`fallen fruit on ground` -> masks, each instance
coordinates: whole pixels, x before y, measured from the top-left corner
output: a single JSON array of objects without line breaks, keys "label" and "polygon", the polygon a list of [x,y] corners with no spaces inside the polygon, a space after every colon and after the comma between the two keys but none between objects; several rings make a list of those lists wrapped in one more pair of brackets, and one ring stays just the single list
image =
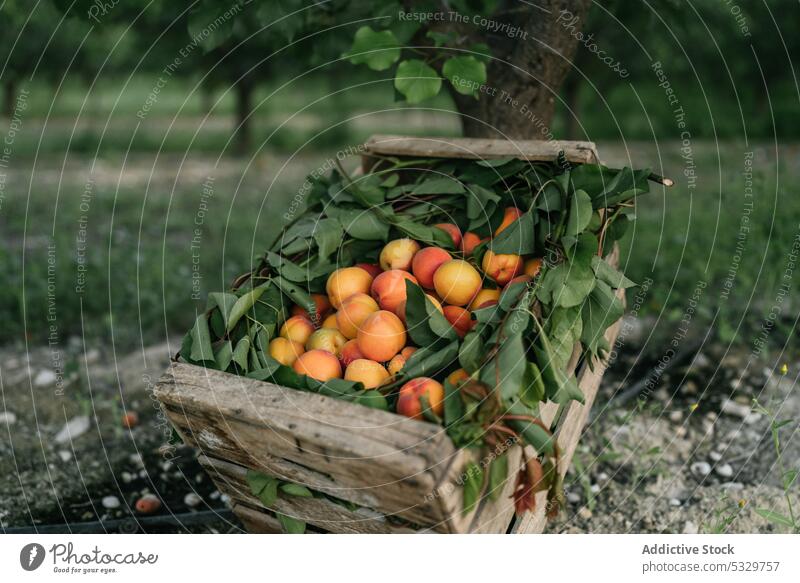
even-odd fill
[{"label": "fallen fruit on ground", "polygon": [[411,380],[404,384],[400,389],[397,403],[397,412],[402,415],[415,419],[419,419],[423,418],[423,406],[422,397],[424,396],[431,411],[439,417],[443,413],[444,392],[443,385],[433,379],[425,377],[420,377]]},{"label": "fallen fruit on ground", "polygon": [[321,382],[324,382],[336,378],[342,378],[341,366],[337,357],[330,352],[319,349],[313,349],[299,356],[293,365],[293,369],[299,374],[307,375]]},{"label": "fallen fruit on ground", "polygon": [[156,496],[152,494],[145,494],[135,502],[135,507],[136,511],[141,514],[148,515],[156,513],[162,506],[161,500]]}]

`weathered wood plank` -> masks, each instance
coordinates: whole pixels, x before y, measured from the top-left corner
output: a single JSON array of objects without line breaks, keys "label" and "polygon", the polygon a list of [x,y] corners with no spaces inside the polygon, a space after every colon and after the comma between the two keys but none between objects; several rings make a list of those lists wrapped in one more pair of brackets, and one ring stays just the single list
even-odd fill
[{"label": "weathered wood plank", "polygon": [[155,389],[156,396],[162,402],[171,421],[180,427],[188,441],[214,457],[233,460],[256,469],[267,465],[272,458],[284,459],[330,477],[338,488],[354,489],[371,497],[373,508],[387,514],[394,514],[421,525],[447,524],[454,502],[450,498],[429,496],[451,471],[450,465],[459,455],[441,427],[315,394],[280,387],[267,383],[182,363],[173,363]]},{"label": "weathered wood plank", "polygon": [[268,513],[248,507],[245,504],[233,504],[232,510],[242,523],[247,531],[254,534],[278,534],[283,532],[280,523],[276,517]]},{"label": "weathered wood plank", "polygon": [[[310,498],[287,496],[280,496],[270,510],[305,521],[329,532],[346,533],[370,533],[374,534],[393,533],[406,533],[415,532],[410,528],[393,525],[382,515],[371,509],[361,507],[354,510],[325,498],[319,497]],[[233,501],[254,508],[263,508],[259,499],[252,494],[246,480],[247,468],[207,456],[199,456],[199,460],[221,491],[230,496]]]},{"label": "weathered wood plank", "polygon": [[392,135],[372,135],[365,144],[365,155],[375,154],[401,156],[473,159],[484,159],[512,157],[533,161],[554,161],[562,150],[567,160],[576,163],[598,163],[597,149],[593,142],[574,141],[502,140],[470,138],[428,137],[411,137]]}]

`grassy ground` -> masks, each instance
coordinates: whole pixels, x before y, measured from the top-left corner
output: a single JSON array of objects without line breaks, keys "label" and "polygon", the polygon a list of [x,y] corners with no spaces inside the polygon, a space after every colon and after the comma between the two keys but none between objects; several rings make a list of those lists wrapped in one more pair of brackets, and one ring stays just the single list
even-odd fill
[{"label": "grassy ground", "polygon": [[[51,332],[58,338],[80,335],[126,349],[186,328],[201,303],[192,299],[194,261],[202,274],[200,294],[224,287],[241,272],[279,229],[281,211],[299,187],[304,176],[342,146],[355,144],[373,132],[458,134],[456,117],[442,111],[378,111],[388,103],[376,90],[327,99],[291,117],[299,104],[311,101],[292,88],[260,109],[255,121],[257,151],[249,158],[231,157],[225,150],[232,126],[229,96],[220,101],[214,116],[204,121],[200,97],[165,91],[140,125],[136,114],[149,85],[137,79],[127,92],[100,91],[84,106],[79,88],[67,88],[51,107],[41,91],[31,91],[29,105],[12,146],[12,163],[5,178],[0,216],[0,264],[8,293],[0,294],[0,343],[18,343],[25,335],[34,344],[46,343]],[[793,326],[791,298],[781,299],[780,285],[794,282],[791,251],[800,221],[800,201],[794,187],[800,170],[796,146],[696,141],[683,153],[679,141],[650,142],[599,142],[601,153],[608,163],[653,166],[658,173],[675,178],[678,185],[668,190],[658,188],[638,201],[636,226],[625,238],[623,258],[630,277],[646,284],[640,295],[641,312],[659,315],[660,330],[668,338],[690,310],[694,333],[701,333],[713,321],[718,339],[752,345],[769,314],[780,311],[768,336],[772,346],[783,347]],[[213,180],[212,194],[203,189],[210,176]],[[689,185],[691,172],[697,174],[694,188]],[[749,180],[753,197],[744,195]],[[86,108],[76,125],[74,116]]]}]

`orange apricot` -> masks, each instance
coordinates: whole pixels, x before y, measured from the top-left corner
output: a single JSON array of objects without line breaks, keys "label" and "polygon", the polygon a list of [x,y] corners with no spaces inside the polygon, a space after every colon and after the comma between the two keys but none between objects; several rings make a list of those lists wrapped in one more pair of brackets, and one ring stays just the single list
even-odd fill
[{"label": "orange apricot", "polygon": [[352,295],[343,302],[341,307],[337,314],[337,328],[347,339],[355,339],[359,327],[368,316],[379,309],[377,302],[369,295],[362,293],[358,293]]},{"label": "orange apricot", "polygon": [[524,273],[530,277],[535,278],[538,274],[541,268],[542,262],[542,258],[532,258],[525,261],[524,266]]},{"label": "orange apricot", "polygon": [[364,359],[357,359],[348,365],[344,375],[345,380],[357,382],[361,382],[366,389],[373,389],[378,387],[385,383],[389,378],[389,374],[384,366],[379,363],[372,360]]},{"label": "orange apricot", "polygon": [[482,264],[482,270],[498,284],[502,286],[506,284],[512,279],[522,272],[524,266],[522,258],[518,255],[510,254],[497,254],[487,250],[483,257]]},{"label": "orange apricot", "polygon": [[294,305],[291,310],[292,316],[303,316],[311,320],[314,325],[319,325],[319,323],[323,321],[332,309],[330,302],[326,296],[322,294],[317,294],[315,293],[310,295],[314,301],[315,305],[313,312],[311,314],[302,307],[298,305]]},{"label": "orange apricot", "polygon": [[293,316],[286,320],[279,332],[280,336],[292,341],[297,342],[304,345],[314,331],[314,327],[310,320],[304,315],[301,316]]},{"label": "orange apricot", "polygon": [[374,278],[378,276],[383,271],[380,265],[373,263],[358,263],[354,266],[365,270]]},{"label": "orange apricot", "polygon": [[455,387],[457,387],[463,382],[470,378],[470,375],[462,368],[461,368],[454,371],[447,376],[447,381],[451,383]]},{"label": "orange apricot", "polygon": [[515,221],[523,214],[520,210],[515,207],[508,207],[504,209],[504,215],[501,224],[497,228],[494,233],[495,237],[501,233],[505,229]]},{"label": "orange apricot", "polygon": [[414,255],[420,250],[420,244],[409,238],[403,238],[391,241],[385,245],[380,254],[379,259],[379,265],[385,271],[400,269],[406,271],[410,270]]},{"label": "orange apricot", "polygon": [[392,270],[381,273],[373,282],[371,289],[371,294],[378,302],[380,309],[395,312],[400,304],[406,300],[406,279],[410,280],[414,283],[418,283],[416,278],[408,272],[400,270]]},{"label": "orange apricot", "polygon": [[402,322],[394,313],[385,310],[381,310],[370,315],[364,322],[360,328],[357,336],[358,348],[367,359],[383,362],[388,361],[398,353],[406,344],[406,332]]},{"label": "orange apricot", "polygon": [[443,230],[449,234],[453,241],[455,249],[459,249],[461,244],[462,238],[462,234],[458,226],[452,223],[440,223],[433,225],[436,227]]},{"label": "orange apricot", "polygon": [[411,357],[412,354],[418,350],[416,347],[411,346],[407,346],[401,350],[400,354],[407,360]]},{"label": "orange apricot", "polygon": [[305,352],[303,345],[298,342],[292,341],[281,336],[270,341],[268,348],[269,355],[274,359],[286,366],[292,366],[299,356]]},{"label": "orange apricot", "polygon": [[388,373],[393,376],[400,372],[404,366],[407,360],[402,354],[397,354],[389,361],[387,365]]},{"label": "orange apricot", "polygon": [[331,329],[338,329],[337,320],[337,313],[335,312],[327,316],[322,323],[321,328],[326,329],[326,328]]},{"label": "orange apricot", "polygon": [[425,396],[432,412],[439,416],[443,413],[444,391],[442,384],[428,377],[420,377],[411,380],[404,384],[400,389],[397,403],[397,412],[402,415],[415,419],[419,419],[423,417],[423,406],[421,401],[421,397]]},{"label": "orange apricot", "polygon": [[365,358],[358,347],[357,339],[353,339],[346,342],[343,346],[340,352],[340,359],[344,367],[346,367],[351,363],[356,360]]},{"label": "orange apricot", "polygon": [[460,338],[463,338],[466,334],[475,324],[475,322],[471,320],[471,316],[469,311],[461,307],[448,305],[443,308],[443,313]]},{"label": "orange apricot", "polygon": [[341,366],[338,359],[334,355],[329,352],[324,350],[315,349],[304,353],[293,363],[293,368],[297,373],[309,376],[321,382],[342,377]]},{"label": "orange apricot", "polygon": [[323,328],[313,333],[309,338],[305,346],[306,350],[323,350],[335,355],[339,356],[343,347],[347,340],[338,330],[327,328]]},{"label": "orange apricot", "polygon": [[443,264],[452,259],[448,252],[438,247],[427,247],[420,250],[414,257],[412,261],[412,272],[421,286],[427,289],[434,289],[433,276],[437,269]]},{"label": "orange apricot", "polygon": [[434,274],[434,284],[437,294],[448,304],[463,306],[467,304],[480,289],[481,285],[481,277],[477,270],[467,261],[457,259],[453,259],[440,266]]},{"label": "orange apricot", "polygon": [[475,248],[486,239],[480,237],[476,234],[472,232],[468,232],[464,234],[461,245],[461,249],[463,253],[467,256],[471,255]]},{"label": "orange apricot", "polygon": [[339,309],[344,300],[356,293],[369,293],[373,277],[365,270],[358,267],[347,267],[338,269],[331,273],[327,281],[326,288],[328,297],[332,305],[337,309]]},{"label": "orange apricot", "polygon": [[499,289],[481,289],[472,300],[468,308],[473,311],[480,308],[495,304],[498,302],[501,292]]}]

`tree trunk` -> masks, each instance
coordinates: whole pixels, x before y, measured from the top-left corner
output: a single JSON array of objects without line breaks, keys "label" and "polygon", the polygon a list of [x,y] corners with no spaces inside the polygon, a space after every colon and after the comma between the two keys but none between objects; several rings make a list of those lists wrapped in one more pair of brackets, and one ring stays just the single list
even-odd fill
[{"label": "tree trunk", "polygon": [[236,133],[236,149],[237,153],[243,154],[249,151],[251,147],[251,121],[252,99],[254,84],[250,76],[244,76],[236,85],[236,120],[237,124]]},{"label": "tree trunk", "polygon": [[565,107],[563,108],[566,133],[567,139],[574,140],[580,139],[581,130],[579,104],[581,84],[583,77],[574,73],[568,75],[564,83],[564,95]]},{"label": "tree trunk", "polygon": [[16,89],[16,82],[12,80],[8,80],[4,83],[3,90],[4,95],[3,98],[3,113],[4,117],[11,118],[15,109]]},{"label": "tree trunk", "polygon": [[560,87],[569,71],[578,43],[577,33],[584,27],[591,0],[537,0],[535,8],[532,4],[500,15],[497,20],[517,26],[527,34],[514,37],[496,33],[472,40],[489,43],[493,57],[487,69],[487,90],[481,92],[477,101],[473,96],[454,94],[454,99],[461,116],[464,135],[472,137],[502,137],[522,139],[548,139],[552,137],[551,124]]}]

